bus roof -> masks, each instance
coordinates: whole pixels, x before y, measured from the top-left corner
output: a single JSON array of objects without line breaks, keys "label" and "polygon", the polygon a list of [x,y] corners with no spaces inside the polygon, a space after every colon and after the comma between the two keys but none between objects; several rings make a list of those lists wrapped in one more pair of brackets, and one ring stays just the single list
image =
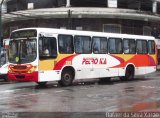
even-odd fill
[{"label": "bus roof", "polygon": [[156,39],[152,36],[135,35],[130,34],[126,34],[112,33],[102,32],[88,31],[72,30],[64,29],[48,28],[36,28],[32,27],[34,28],[26,28],[18,29],[11,32],[15,32],[21,30],[37,30],[38,33],[43,33],[58,34],[64,34],[77,35],[90,36],[94,36],[109,37],[124,38],[139,39],[147,39],[152,40]]}]

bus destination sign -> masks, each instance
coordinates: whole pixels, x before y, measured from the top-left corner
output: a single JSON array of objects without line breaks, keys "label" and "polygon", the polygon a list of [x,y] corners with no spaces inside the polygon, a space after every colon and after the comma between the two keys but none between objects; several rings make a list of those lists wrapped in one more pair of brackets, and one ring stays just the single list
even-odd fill
[{"label": "bus destination sign", "polygon": [[35,30],[23,30],[19,31],[16,31],[11,34],[11,39],[19,38],[23,38],[36,37],[37,35],[37,31]]}]

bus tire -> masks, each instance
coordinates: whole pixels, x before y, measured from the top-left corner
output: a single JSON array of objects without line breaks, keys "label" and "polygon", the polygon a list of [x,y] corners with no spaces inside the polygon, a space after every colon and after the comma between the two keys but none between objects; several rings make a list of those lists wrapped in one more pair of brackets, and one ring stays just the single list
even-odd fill
[{"label": "bus tire", "polygon": [[61,80],[59,82],[60,85],[63,86],[68,86],[72,85],[73,80],[74,76],[73,77],[73,72],[70,70],[69,70],[66,69],[62,71]]},{"label": "bus tire", "polygon": [[132,66],[128,66],[126,69],[125,76],[124,77],[120,77],[120,80],[124,81],[131,80],[134,78],[134,67]]}]

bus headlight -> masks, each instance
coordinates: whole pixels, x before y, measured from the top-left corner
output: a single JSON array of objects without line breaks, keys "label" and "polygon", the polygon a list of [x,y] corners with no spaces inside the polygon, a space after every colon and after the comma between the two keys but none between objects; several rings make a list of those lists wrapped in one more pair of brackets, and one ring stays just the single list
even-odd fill
[{"label": "bus headlight", "polygon": [[29,69],[27,73],[30,73],[28,74],[32,73],[36,70],[36,66],[34,66],[30,69]]},{"label": "bus headlight", "polygon": [[12,71],[13,65],[9,65],[8,67],[8,71],[9,73],[13,73],[13,69]]},{"label": "bus headlight", "polygon": [[8,69],[9,74],[10,73],[12,73],[12,71],[10,67]]}]

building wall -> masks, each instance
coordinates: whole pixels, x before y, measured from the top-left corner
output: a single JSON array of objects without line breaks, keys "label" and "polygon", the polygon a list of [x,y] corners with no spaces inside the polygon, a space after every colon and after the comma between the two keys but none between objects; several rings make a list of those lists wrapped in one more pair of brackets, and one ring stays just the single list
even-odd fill
[{"label": "building wall", "polygon": [[[34,7],[35,9],[42,8],[50,8],[57,7],[66,6],[67,0],[9,0],[7,3],[8,8],[8,12],[14,11],[27,9],[28,2],[29,3],[34,3]],[[119,8],[130,9],[134,9],[144,11],[151,11],[152,13],[152,5],[154,1],[154,0],[114,0],[117,1],[117,7]],[[70,0],[70,6],[73,7],[109,7],[110,0]],[[157,0],[156,0],[155,1],[159,1]],[[159,8],[159,5],[158,6]]]},{"label": "building wall", "polygon": [[[20,15],[20,17],[24,17],[23,19],[17,19],[13,21],[14,16],[7,21],[9,22],[4,22],[3,25],[3,34],[5,38],[8,38],[11,31],[18,28],[35,27],[40,27],[61,28],[77,29],[81,30],[102,31],[113,32],[122,33],[133,34],[146,35],[150,35],[159,36],[160,29],[160,25],[159,20],[149,20],[146,18],[140,19],[123,17],[123,15],[121,18],[114,16],[113,18],[112,14],[111,15],[104,18],[102,12],[100,16],[99,14],[89,17],[91,14],[90,10],[96,8],[104,8],[109,9],[109,7],[112,7],[113,11],[111,13],[115,13],[113,9],[118,9],[127,11],[126,12],[127,14],[128,10],[133,10],[138,16],[139,14],[146,15],[144,14],[151,16],[159,16],[160,10],[160,0],[155,0],[157,1],[156,3],[157,7],[156,8],[156,12],[154,11],[153,13],[153,7],[154,0],[114,0],[118,3],[117,4],[111,5],[109,0],[71,0],[68,4],[68,0],[11,0],[6,3],[7,9],[7,16],[11,15],[16,14]],[[72,12],[72,10],[67,16],[61,17],[57,17],[55,13],[54,15],[53,13],[51,17],[46,18],[45,13],[41,12],[42,17],[39,17],[35,15],[34,17],[28,16],[27,17],[22,14],[18,14],[22,11],[25,12],[30,11],[33,9],[37,10],[42,9],[46,10],[56,8],[64,8],[62,7],[67,7],[68,9],[77,8],[91,8],[83,14],[86,16],[82,18],[81,14],[77,17],[76,18]],[[4,21],[6,21],[8,17],[4,17]],[[33,4],[29,7],[28,3],[32,3]],[[52,11],[47,12],[51,14]],[[44,13],[44,18],[43,16]]]}]

